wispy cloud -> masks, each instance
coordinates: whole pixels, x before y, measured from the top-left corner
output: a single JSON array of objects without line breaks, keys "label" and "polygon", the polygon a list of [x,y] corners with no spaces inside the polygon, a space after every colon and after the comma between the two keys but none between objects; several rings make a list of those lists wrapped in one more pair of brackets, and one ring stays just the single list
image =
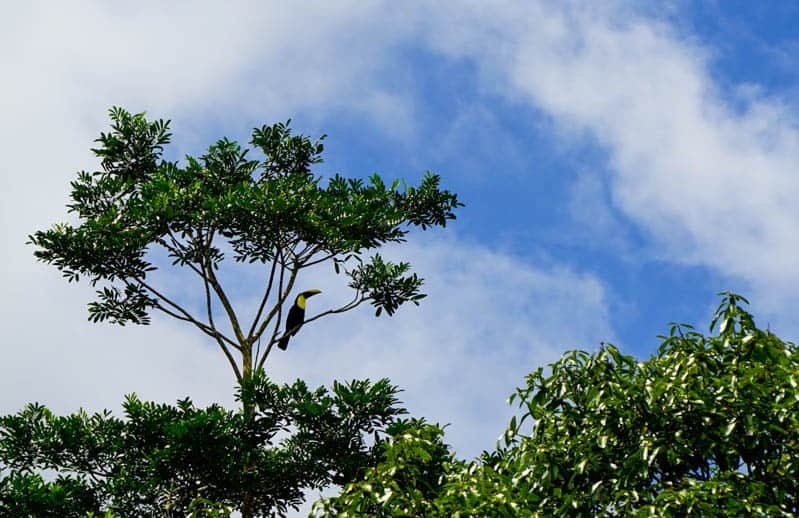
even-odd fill
[{"label": "wispy cloud", "polygon": [[460,14],[460,23],[450,26],[435,20],[436,35],[429,38],[441,51],[460,58],[467,56],[493,72],[485,76],[502,83],[508,96],[524,98],[552,116],[567,138],[591,138],[608,150],[613,202],[634,222],[646,230],[658,245],[664,258],[680,263],[707,265],[738,278],[758,290],[783,299],[795,296],[791,288],[799,279],[799,269],[795,265],[799,206],[792,200],[799,187],[799,135],[796,110],[780,98],[756,95],[744,100],[726,98],[709,73],[710,51],[680,37],[670,26],[614,4],[608,8],[585,8],[576,4],[529,4],[522,8],[489,10],[478,5]]}]

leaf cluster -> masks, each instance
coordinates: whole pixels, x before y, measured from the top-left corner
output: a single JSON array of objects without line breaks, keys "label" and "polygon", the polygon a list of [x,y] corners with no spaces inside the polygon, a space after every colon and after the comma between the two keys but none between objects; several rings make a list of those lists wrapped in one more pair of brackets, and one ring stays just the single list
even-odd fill
[{"label": "leaf cluster", "polygon": [[443,443],[444,430],[437,425],[428,424],[422,418],[395,422],[388,430],[389,439],[381,444],[379,463],[365,472],[360,479],[345,486],[339,496],[315,502],[313,515],[351,517],[367,516],[380,517],[405,516],[429,516],[438,510],[434,499],[442,487],[443,477],[455,458],[449,447]]},{"label": "leaf cluster", "polygon": [[397,389],[384,380],[373,383],[366,380],[334,384],[332,390],[308,388],[301,380],[289,385],[275,385],[260,371],[239,388],[239,397],[253,398],[255,409],[231,411],[216,405],[199,409],[187,398],[173,406],[140,401],[135,395],[128,396],[124,404],[124,419],[115,418],[108,411],[91,415],[82,411],[62,418],[33,403],[17,414],[0,418],[0,516],[84,516],[112,511],[117,516],[186,516],[229,515],[221,511],[239,509],[245,495],[253,495],[256,513],[263,516],[282,515],[301,504],[305,491],[349,482],[374,465],[386,430],[405,411],[398,406]]}]

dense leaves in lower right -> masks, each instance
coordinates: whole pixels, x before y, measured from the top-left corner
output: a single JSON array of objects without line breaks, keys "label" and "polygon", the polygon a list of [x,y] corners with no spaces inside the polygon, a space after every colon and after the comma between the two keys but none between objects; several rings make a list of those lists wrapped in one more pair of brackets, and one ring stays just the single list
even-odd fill
[{"label": "dense leaves in lower right", "polygon": [[[387,442],[382,463],[368,470],[365,477],[344,487],[340,495],[317,503],[317,515],[358,516],[793,516],[799,513],[799,354],[795,345],[781,340],[770,331],[757,328],[751,315],[741,307],[746,299],[726,292],[711,324],[711,336],[705,336],[688,325],[672,325],[655,356],[642,362],[620,353],[616,347],[604,344],[594,355],[583,351],[569,352],[547,370],[539,369],[528,376],[525,385],[510,397],[522,412],[513,418],[498,449],[472,462],[455,461],[446,451],[440,427],[423,424]],[[439,463],[443,471],[432,492],[407,474],[435,472],[430,463]]]}]

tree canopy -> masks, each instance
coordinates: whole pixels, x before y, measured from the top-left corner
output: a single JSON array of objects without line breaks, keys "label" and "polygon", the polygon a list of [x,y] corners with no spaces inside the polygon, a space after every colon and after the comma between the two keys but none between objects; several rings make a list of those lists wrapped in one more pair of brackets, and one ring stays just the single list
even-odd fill
[{"label": "tree canopy", "polygon": [[[261,516],[283,515],[303,502],[305,491],[356,480],[375,461],[377,448],[405,410],[398,405],[397,389],[386,380],[334,383],[331,391],[321,387],[311,391],[302,380],[289,385],[275,385],[259,371],[237,391],[238,399],[247,398],[255,403],[255,412],[232,411],[216,405],[198,409],[188,398],[173,405],[144,402],[131,394],[124,403],[124,419],[115,418],[109,411],[89,415],[83,411],[60,418],[41,405],[31,404],[17,414],[0,417],[0,516],[84,517],[89,513],[112,513],[117,516],[185,516],[191,512],[203,517],[216,510],[222,517],[239,508],[248,494],[253,502],[252,513]],[[43,470],[50,470],[49,480],[42,477]]]},{"label": "tree canopy", "polygon": [[[499,448],[472,462],[456,461],[447,452],[440,427],[424,423],[384,444],[383,461],[367,471],[365,477],[344,487],[341,494],[316,504],[318,515],[353,516],[423,515],[428,516],[795,516],[799,511],[799,387],[799,352],[794,344],[756,326],[752,315],[742,308],[745,298],[727,292],[711,323],[711,336],[703,335],[690,326],[673,324],[655,355],[641,362],[608,344],[595,353],[570,351],[546,371],[538,368],[510,398],[522,411],[511,420]],[[417,474],[438,469],[444,474],[433,480]]]},{"label": "tree canopy", "polygon": [[[461,204],[454,193],[439,189],[440,177],[427,172],[416,188],[396,180],[388,186],[377,173],[365,180],[337,175],[325,179],[311,171],[322,159],[324,136],[314,141],[304,135],[292,135],[289,122],[253,129],[251,144],[262,158],[251,159],[251,150],[223,137],[198,158],[187,156],[184,165],[162,158],[171,137],[168,120],[148,121],[143,113],[132,114],[120,108],[111,108],[111,132],[101,134],[93,151],[101,161],[101,171],[80,173],[73,183],[68,211],[77,217],[79,224],[62,223],[29,236],[37,258],[58,268],[70,282],[85,277],[98,288],[97,299],[88,305],[91,321],[147,324],[153,309],[197,327],[218,344],[239,380],[263,366],[273,346],[283,335],[284,306],[303,269],[326,262],[346,277],[353,299],[306,318],[306,323],[329,314],[345,312],[369,301],[379,313],[393,314],[402,304],[422,300],[422,279],[410,272],[410,264],[388,262],[374,251],[385,244],[404,241],[410,227],[444,226]],[[257,292],[260,302],[245,311],[236,306],[230,283],[226,285],[220,271],[228,259],[257,267],[264,279]],[[188,271],[201,288],[202,305],[182,299],[168,290],[168,283],[154,274],[169,261],[175,269]]]}]

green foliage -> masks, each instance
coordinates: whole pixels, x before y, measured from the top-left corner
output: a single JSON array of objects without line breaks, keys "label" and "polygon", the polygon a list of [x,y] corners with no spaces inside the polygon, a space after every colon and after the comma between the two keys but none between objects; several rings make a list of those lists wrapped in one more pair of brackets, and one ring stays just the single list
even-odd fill
[{"label": "green foliage", "polygon": [[350,273],[351,279],[349,286],[357,290],[370,293],[372,304],[377,307],[376,317],[384,310],[390,315],[394,313],[403,302],[410,301],[417,305],[426,295],[418,293],[423,281],[415,274],[404,276],[411,266],[407,263],[393,264],[389,262],[385,262],[379,255],[375,255],[368,264],[361,264]]},{"label": "green foliage", "polygon": [[[440,177],[427,172],[417,188],[395,181],[389,186],[376,174],[364,181],[336,175],[326,180],[313,174],[312,167],[322,161],[324,135],[317,141],[290,132],[289,122],[253,129],[251,144],[262,159],[250,159],[251,151],[230,140],[220,139],[198,158],[187,155],[184,166],[161,158],[170,137],[168,120],[148,121],[143,113],[133,115],[120,108],[110,109],[111,131],[100,135],[94,154],[101,159],[102,170],[93,173],[81,172],[72,184],[70,211],[80,220],[77,226],[62,223],[29,236],[37,258],[58,268],[70,282],[86,277],[97,289],[97,299],[89,304],[89,319],[98,322],[148,324],[152,309],[191,323],[218,342],[239,379],[263,364],[281,330],[282,309],[302,269],[328,261],[354,291],[353,301],[310,318],[343,312],[369,300],[379,313],[393,314],[403,303],[421,301],[422,279],[411,273],[409,264],[388,262],[372,252],[384,244],[404,241],[410,227],[445,226],[460,205],[455,194],[440,189]],[[262,300],[253,320],[244,324],[218,274],[227,257],[265,269]],[[205,311],[196,314],[186,302],[172,297],[152,276],[167,256],[176,270],[189,272],[203,288]],[[253,344],[268,337],[267,346],[253,354]],[[219,326],[220,313],[231,331]],[[234,361],[235,350],[241,353],[241,362]]]},{"label": "green foliage", "polygon": [[[437,457],[442,474],[432,493],[423,493],[406,484],[397,485],[397,479],[414,459],[435,458],[432,453],[442,442],[411,440],[420,448],[411,455],[387,455],[363,480],[345,486],[340,496],[319,503],[316,509],[332,515],[355,516],[365,510],[380,516],[737,516],[793,516],[799,513],[799,387],[799,353],[795,345],[755,326],[752,316],[740,307],[746,300],[727,292],[711,323],[712,336],[705,336],[686,325],[672,325],[657,354],[642,363],[607,344],[594,354],[581,351],[568,352],[545,373],[543,368],[533,372],[509,400],[518,404],[522,414],[512,419],[498,450],[469,463],[454,462],[449,458]],[[389,446],[402,450],[401,441],[395,436]]]},{"label": "green foliage", "polygon": [[380,517],[403,516],[427,516],[437,510],[433,499],[440,490],[442,477],[453,459],[449,447],[442,442],[444,432],[439,426],[427,424],[422,420],[399,421],[389,428],[389,440],[381,444],[380,462],[365,473],[361,480],[347,484],[339,497],[323,500],[315,504],[314,512],[317,516],[332,515],[347,517],[369,516]]},{"label": "green foliage", "polygon": [[[109,511],[119,516],[165,515],[170,516],[227,516],[231,510],[239,509],[246,495],[253,495],[256,515],[283,514],[302,503],[305,490],[322,488],[332,483],[344,484],[360,476],[375,463],[386,429],[405,411],[397,406],[396,389],[385,380],[335,383],[331,392],[321,387],[311,391],[302,381],[280,386],[270,382],[261,371],[239,389],[239,397],[251,397],[256,404],[255,411],[230,411],[215,405],[203,409],[195,407],[187,398],[174,406],[144,402],[132,395],[124,403],[125,419],[115,418],[107,412],[91,415],[81,412],[59,418],[42,406],[31,404],[17,414],[0,418],[0,516],[84,516]],[[45,481],[42,477],[43,469],[55,474],[55,480]]]},{"label": "green foliage", "polygon": [[85,479],[60,476],[51,482],[45,482],[39,474],[22,472],[14,472],[0,480],[0,510],[3,516],[68,518],[77,517],[83,518],[87,513],[100,508],[95,494]]}]

